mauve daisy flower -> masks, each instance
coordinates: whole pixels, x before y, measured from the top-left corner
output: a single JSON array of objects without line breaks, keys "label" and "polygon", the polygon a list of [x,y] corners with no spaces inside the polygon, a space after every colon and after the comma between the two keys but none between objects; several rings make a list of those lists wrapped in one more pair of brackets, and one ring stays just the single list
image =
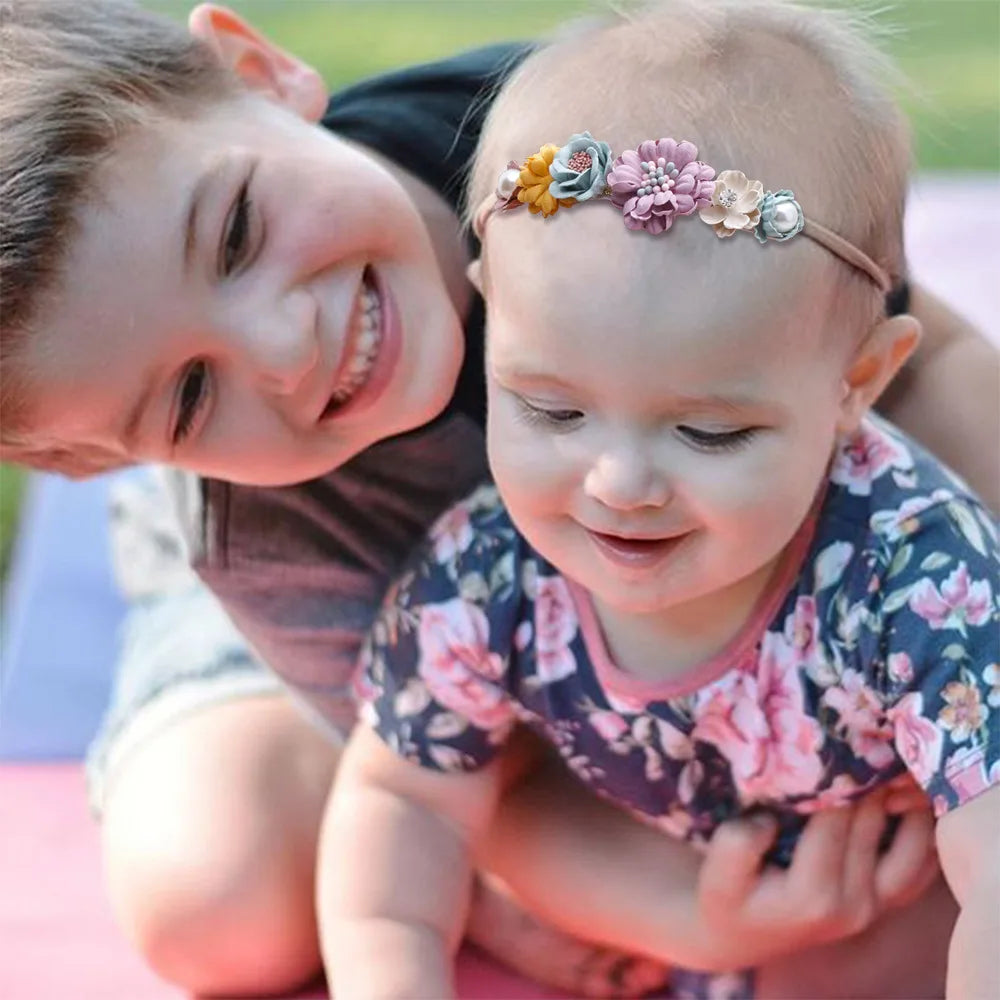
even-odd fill
[{"label": "mauve daisy flower", "polygon": [[689,215],[710,201],[713,193],[715,172],[713,168],[697,160],[697,148],[691,142],[662,138],[657,141],[646,140],[635,150],[628,150],[615,160],[607,176],[612,202],[622,210],[626,227],[632,229],[643,229],[655,235],[670,229],[675,215]]}]

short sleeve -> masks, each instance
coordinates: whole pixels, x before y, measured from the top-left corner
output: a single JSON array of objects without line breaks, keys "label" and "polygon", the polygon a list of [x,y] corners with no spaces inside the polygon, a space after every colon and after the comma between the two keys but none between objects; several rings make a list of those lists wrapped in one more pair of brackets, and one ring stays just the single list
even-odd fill
[{"label": "short sleeve", "polygon": [[396,753],[423,766],[441,770],[474,770],[487,764],[502,746],[515,719],[514,701],[510,693],[510,653],[519,597],[514,566],[516,535],[492,487],[482,489],[444,514],[431,531],[387,597],[363,651],[355,688],[361,702],[360,715]]},{"label": "short sleeve", "polygon": [[884,587],[882,630],[887,681],[897,696],[888,712],[898,753],[919,784],[927,791],[939,816],[1000,782],[1000,614],[998,608],[1000,565],[995,526],[986,512],[970,499],[952,496],[945,501],[903,512],[890,531],[895,546]]}]

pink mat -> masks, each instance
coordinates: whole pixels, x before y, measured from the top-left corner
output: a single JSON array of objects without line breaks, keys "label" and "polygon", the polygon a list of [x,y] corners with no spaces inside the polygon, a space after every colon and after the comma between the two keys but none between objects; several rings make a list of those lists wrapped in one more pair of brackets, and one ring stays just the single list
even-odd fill
[{"label": "pink mat", "polygon": [[[185,995],[157,979],[134,954],[115,925],[101,882],[97,827],[87,814],[81,768],[75,764],[0,765],[0,999],[5,1000],[65,1000],[74,996],[92,1000],[175,1000]],[[458,980],[462,1000],[564,1000],[566,995],[545,990],[507,972],[470,951],[460,958]],[[300,999],[327,997],[325,989],[298,994]]]}]

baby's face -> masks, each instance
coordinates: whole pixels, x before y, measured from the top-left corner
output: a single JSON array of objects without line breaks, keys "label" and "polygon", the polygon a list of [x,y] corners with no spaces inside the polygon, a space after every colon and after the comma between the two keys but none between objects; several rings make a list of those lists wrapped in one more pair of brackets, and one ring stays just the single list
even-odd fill
[{"label": "baby's face", "polygon": [[748,237],[721,241],[697,218],[682,218],[662,237],[627,231],[611,205],[577,205],[545,221],[521,211],[491,218],[486,234],[490,462],[499,488],[518,528],[546,558],[608,605],[624,612],[661,612],[709,594],[720,595],[757,575],[763,580],[806,516],[823,478],[840,418],[841,372],[829,353],[817,350],[827,297],[816,286],[817,276],[829,274],[823,251],[804,242],[762,247]]},{"label": "baby's face", "polygon": [[38,383],[31,423],[51,443],[84,445],[129,459],[167,462],[215,477],[252,484],[282,484],[318,476],[382,438],[423,424],[439,412],[451,395],[462,348],[460,323],[441,276],[425,226],[408,195],[390,174],[361,153],[275,103],[248,94],[230,105],[215,107],[188,121],[158,121],[130,133],[97,172],[98,194],[82,211],[56,295],[41,307],[26,364]]}]

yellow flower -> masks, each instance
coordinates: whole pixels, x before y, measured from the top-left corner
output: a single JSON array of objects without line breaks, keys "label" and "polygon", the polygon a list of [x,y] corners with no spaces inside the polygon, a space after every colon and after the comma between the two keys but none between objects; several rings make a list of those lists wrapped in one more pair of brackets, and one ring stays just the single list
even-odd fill
[{"label": "yellow flower", "polygon": [[553,144],[547,144],[540,149],[538,153],[531,155],[522,166],[518,182],[519,186],[517,197],[520,202],[527,204],[531,213],[536,214],[540,213],[545,217],[554,214],[560,206],[568,206],[576,202],[574,198],[556,199],[548,190],[552,180],[549,168],[560,147]]}]

